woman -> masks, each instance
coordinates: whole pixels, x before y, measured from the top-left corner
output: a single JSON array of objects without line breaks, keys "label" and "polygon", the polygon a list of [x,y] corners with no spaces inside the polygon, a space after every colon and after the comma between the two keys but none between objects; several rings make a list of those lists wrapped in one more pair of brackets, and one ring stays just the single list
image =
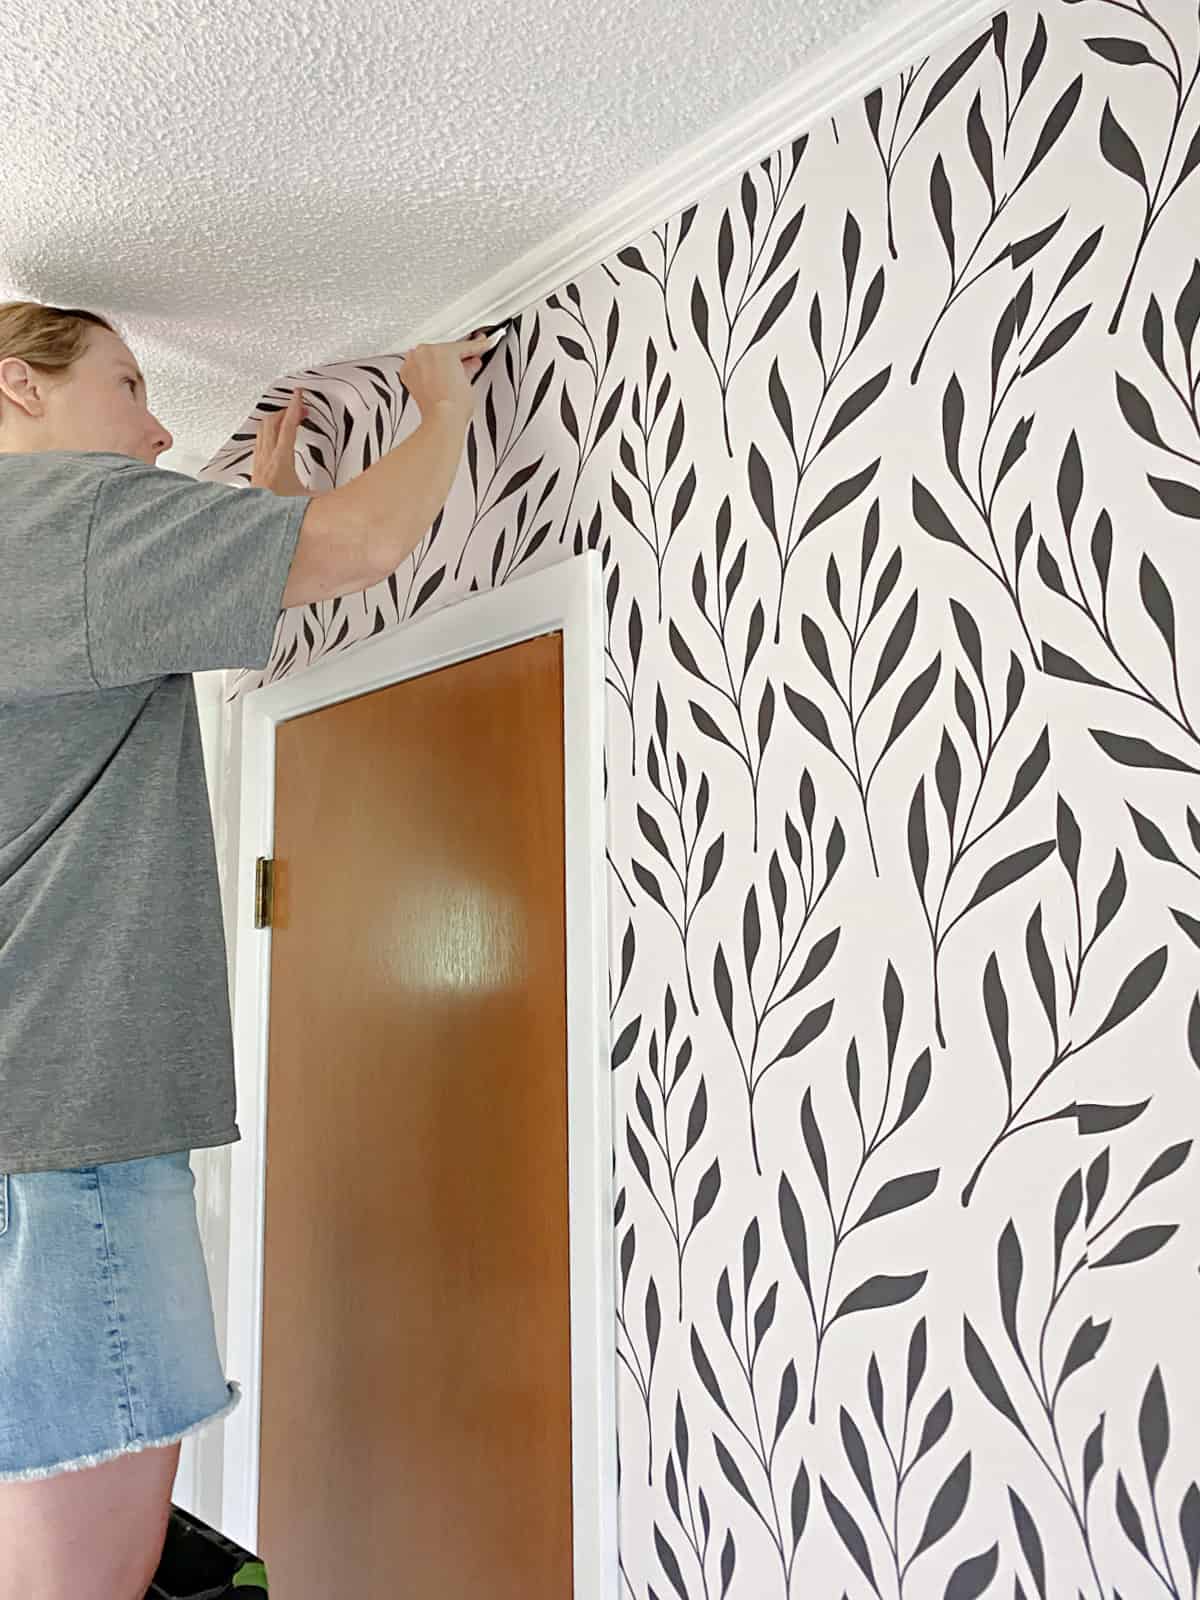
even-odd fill
[{"label": "woman", "polygon": [[[145,383],[130,350],[110,323],[88,312],[10,301],[0,309],[0,1596],[38,1600],[141,1600],[160,1562],[182,1438],[230,1412],[241,1393],[221,1372],[188,1152],[238,1140],[224,938],[192,671],[267,662],[301,523],[312,500],[292,469],[298,404],[260,426],[251,491],[155,468],[173,437],[147,408]],[[466,395],[481,358],[456,345],[423,347],[416,366]]]}]

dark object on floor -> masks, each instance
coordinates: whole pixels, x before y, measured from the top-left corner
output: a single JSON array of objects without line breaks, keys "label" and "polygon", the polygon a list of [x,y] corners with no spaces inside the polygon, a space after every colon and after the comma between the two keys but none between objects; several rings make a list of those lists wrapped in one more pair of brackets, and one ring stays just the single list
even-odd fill
[{"label": "dark object on floor", "polygon": [[162,1556],[153,1582],[144,1600],[266,1600],[268,1593],[266,1570],[260,1559],[185,1510],[172,1504]]}]

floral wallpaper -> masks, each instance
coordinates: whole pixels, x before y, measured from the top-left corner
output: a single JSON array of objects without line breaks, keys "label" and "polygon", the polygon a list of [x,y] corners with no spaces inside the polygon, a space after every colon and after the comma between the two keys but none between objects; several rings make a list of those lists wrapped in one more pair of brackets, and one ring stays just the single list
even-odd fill
[{"label": "floral wallpaper", "polygon": [[[1200,179],[1200,18],[1189,0],[1072,0],[1013,8],[890,79],[519,315],[482,376],[459,475],[444,509],[400,571],[368,592],[286,612],[269,669],[237,676],[239,694],[413,617],[592,547],[603,554],[607,610],[607,793],[622,1597],[687,1600],[1196,1597],[1200,1550],[1200,1225],[1194,1132],[1200,1105],[1200,648],[1188,619],[1200,594]],[[310,400],[298,468],[315,490],[352,478],[417,424],[393,353],[289,374],[200,475],[246,482],[256,424],[302,382]]]}]

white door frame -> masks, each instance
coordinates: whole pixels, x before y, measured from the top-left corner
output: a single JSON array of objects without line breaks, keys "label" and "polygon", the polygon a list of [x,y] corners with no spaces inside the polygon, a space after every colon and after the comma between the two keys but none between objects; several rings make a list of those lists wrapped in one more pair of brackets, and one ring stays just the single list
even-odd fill
[{"label": "white door frame", "polygon": [[221,1530],[248,1549],[257,1550],[262,1329],[265,1151],[271,931],[254,929],[254,860],[273,854],[276,725],[293,717],[535,636],[562,630],[563,643],[570,1331],[574,1600],[618,1600],[616,1429],[615,1281],[612,1239],[612,1105],[607,987],[607,880],[603,774],[605,693],[602,565],[598,552],[590,551],[356,643],[342,653],[244,695],[241,705],[241,775],[237,858],[234,1030],[241,1140],[230,1146],[230,1226],[226,1370],[243,1388],[243,1399],[224,1422]]}]

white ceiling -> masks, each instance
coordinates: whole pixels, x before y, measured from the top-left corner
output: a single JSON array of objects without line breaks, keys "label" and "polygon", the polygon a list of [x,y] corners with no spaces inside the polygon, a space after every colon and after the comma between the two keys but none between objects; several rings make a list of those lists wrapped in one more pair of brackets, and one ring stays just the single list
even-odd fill
[{"label": "white ceiling", "polygon": [[7,0],[0,63],[4,147],[0,221],[0,296],[92,308],[116,321],[148,375],[150,406],[176,439],[160,464],[192,473],[207,462],[280,374],[326,362],[402,350],[447,307],[615,194],[867,25],[884,0],[520,0],[486,6],[455,0],[400,4],[303,4],[282,0],[220,5],[204,0]]}]

